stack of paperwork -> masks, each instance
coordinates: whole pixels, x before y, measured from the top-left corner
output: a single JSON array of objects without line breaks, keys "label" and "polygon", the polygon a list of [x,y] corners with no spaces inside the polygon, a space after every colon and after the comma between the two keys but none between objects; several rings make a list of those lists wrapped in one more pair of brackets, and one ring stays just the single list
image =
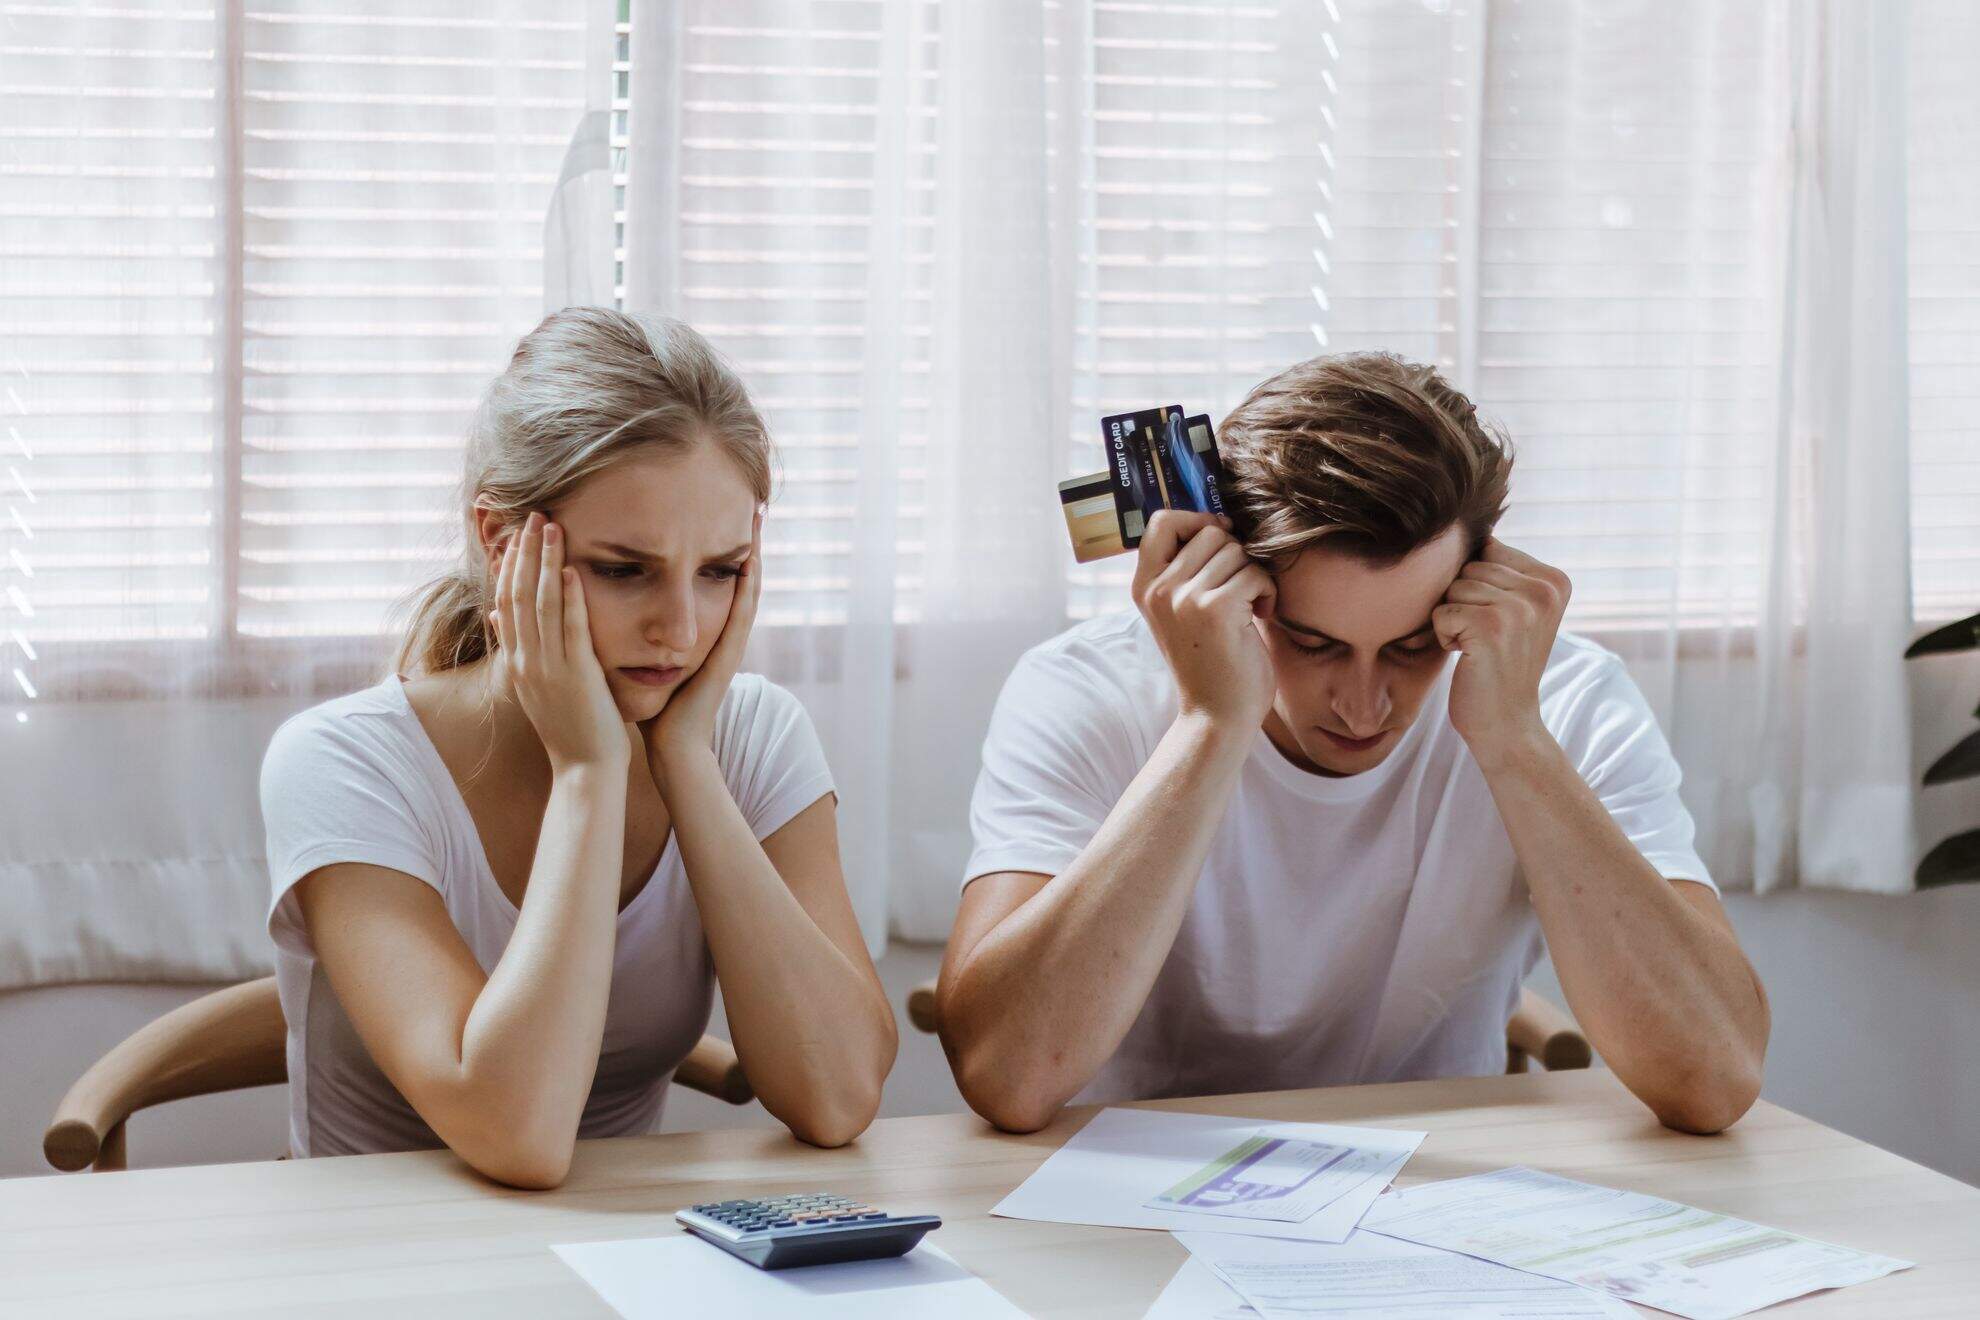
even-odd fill
[{"label": "stack of paperwork", "polygon": [[1008,1218],[1170,1230],[1191,1255],[1148,1314],[1161,1320],[1301,1316],[1609,1320],[1634,1314],[1627,1300],[1698,1320],[1726,1320],[1808,1292],[1864,1282],[1907,1267],[1907,1262],[1838,1247],[1645,1195],[1599,1187],[1525,1169],[1509,1169],[1382,1194],[1425,1137],[1425,1133],[1141,1110],[1105,1109],[992,1210]]}]

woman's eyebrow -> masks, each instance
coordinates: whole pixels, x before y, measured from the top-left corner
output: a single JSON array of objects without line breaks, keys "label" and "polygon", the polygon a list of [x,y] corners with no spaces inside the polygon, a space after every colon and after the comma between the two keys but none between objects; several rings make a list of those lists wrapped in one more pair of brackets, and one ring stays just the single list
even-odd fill
[{"label": "woman's eyebrow", "polygon": [[[594,552],[603,552],[642,562],[665,562],[666,556],[634,547],[608,541],[597,543],[590,549]],[[707,557],[704,562],[711,563],[738,560],[748,556],[753,544],[745,542],[735,548]]]},{"label": "woman's eyebrow", "polygon": [[664,556],[621,544],[607,541],[597,543],[591,547],[591,551],[615,554],[628,559],[649,562],[664,562]]}]

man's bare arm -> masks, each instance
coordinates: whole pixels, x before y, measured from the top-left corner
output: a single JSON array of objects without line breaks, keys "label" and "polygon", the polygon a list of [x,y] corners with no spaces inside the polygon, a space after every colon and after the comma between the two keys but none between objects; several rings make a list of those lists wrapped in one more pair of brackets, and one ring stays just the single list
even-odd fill
[{"label": "man's bare arm", "polygon": [[1133,596],[1177,681],[1179,714],[1084,850],[1059,876],[1003,872],[970,882],[948,948],[938,992],[944,1041],[960,1090],[974,1109],[999,1127],[1026,1132],[1042,1126],[1099,1071],[1137,1017],[1174,942],[1214,834],[1275,690],[1270,660],[1251,620],[1274,593],[1271,579],[1216,520],[1204,514],[1156,513],[1139,548]]},{"label": "man's bare arm", "polygon": [[1492,539],[1479,559],[1466,566],[1432,617],[1444,646],[1462,653],[1451,685],[1450,716],[1483,772],[1517,855],[1571,1009],[1604,1059],[1666,1125],[1683,1130],[1715,1133],[1738,1119],[1758,1095],[1771,1019],[1765,993],[1709,886],[1666,879],[1638,851],[1541,721],[1537,690],[1572,588],[1565,573]]},{"label": "man's bare arm", "polygon": [[1770,1008],[1760,980],[1743,952],[1716,894],[1705,884],[1665,878],[1638,852],[1557,744],[1550,738],[1494,762],[1485,775],[1515,848],[1568,1004],[1605,1061],[1666,1126],[1702,1134],[1723,1130],[1745,1113],[1759,1094],[1770,1024]]},{"label": "man's bare arm", "polygon": [[1029,1132],[1043,1126],[1099,1071],[1136,1019],[1170,950],[1251,740],[1244,733],[1220,730],[1206,720],[1186,717],[1173,725],[1085,851],[1059,876],[1009,872],[981,876],[968,884],[947,951],[938,990],[943,1042],[963,1095],[977,1112],[1001,1129]]}]

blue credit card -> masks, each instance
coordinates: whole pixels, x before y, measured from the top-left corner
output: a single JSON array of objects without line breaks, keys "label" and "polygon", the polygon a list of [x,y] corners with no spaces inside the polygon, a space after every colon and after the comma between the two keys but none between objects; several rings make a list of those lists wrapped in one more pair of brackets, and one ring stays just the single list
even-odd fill
[{"label": "blue credit card", "polygon": [[1193,509],[1219,515],[1226,513],[1222,490],[1222,471],[1208,415],[1183,418],[1178,408],[1173,415],[1166,443],[1180,478],[1179,484],[1186,488]]}]

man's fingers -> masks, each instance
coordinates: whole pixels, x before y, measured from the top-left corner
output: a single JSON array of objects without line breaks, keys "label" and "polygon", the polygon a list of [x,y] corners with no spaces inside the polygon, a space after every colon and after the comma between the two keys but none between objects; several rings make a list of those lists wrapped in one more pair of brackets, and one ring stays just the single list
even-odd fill
[{"label": "man's fingers", "polygon": [[1268,613],[1276,598],[1276,582],[1264,568],[1248,561],[1226,580],[1206,594],[1206,601],[1213,604],[1228,600],[1246,602],[1254,615]]},{"label": "man's fingers", "polygon": [[1168,565],[1153,581],[1153,589],[1172,593],[1199,575],[1218,553],[1234,544],[1221,529],[1213,526],[1204,526],[1197,529],[1176,553]]},{"label": "man's fingers", "polygon": [[1218,520],[1208,513],[1170,510],[1157,511],[1149,521],[1139,545],[1134,583],[1137,595],[1162,573],[1177,554],[1182,544],[1204,526],[1215,525]]},{"label": "man's fingers", "polygon": [[1465,643],[1476,634],[1482,607],[1462,604],[1441,604],[1432,610],[1431,620],[1440,642],[1448,650],[1462,650]]},{"label": "man's fingers", "polygon": [[1523,573],[1503,562],[1494,562],[1482,559],[1472,561],[1464,566],[1457,580],[1483,583],[1506,590],[1515,590],[1533,580],[1530,575]]},{"label": "man's fingers", "polygon": [[1479,557],[1485,562],[1504,565],[1520,573],[1539,578],[1563,587],[1567,584],[1567,576],[1563,571],[1505,543],[1494,537],[1488,537]]},{"label": "man's fingers", "polygon": [[1462,578],[1452,584],[1445,596],[1445,601],[1456,604],[1487,606],[1502,602],[1511,594],[1506,588],[1481,581]]},{"label": "man's fingers", "polygon": [[1221,586],[1245,568],[1251,562],[1242,545],[1234,541],[1226,541],[1212,553],[1207,561],[1190,581],[1196,588],[1207,593]]}]

